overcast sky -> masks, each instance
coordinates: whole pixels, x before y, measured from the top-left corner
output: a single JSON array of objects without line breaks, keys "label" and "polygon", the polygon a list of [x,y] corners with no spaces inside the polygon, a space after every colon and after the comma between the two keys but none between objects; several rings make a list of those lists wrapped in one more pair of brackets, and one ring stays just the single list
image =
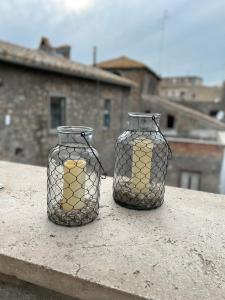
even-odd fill
[{"label": "overcast sky", "polygon": [[98,48],[98,61],[105,60],[124,55],[144,62],[163,76],[184,75],[195,75],[202,76],[207,84],[218,84],[225,80],[225,0],[117,0],[0,0],[0,39],[19,44],[28,47],[37,48],[41,36],[47,36],[55,46],[66,43],[72,45],[72,59],[90,64],[92,60],[92,48],[95,44]]}]

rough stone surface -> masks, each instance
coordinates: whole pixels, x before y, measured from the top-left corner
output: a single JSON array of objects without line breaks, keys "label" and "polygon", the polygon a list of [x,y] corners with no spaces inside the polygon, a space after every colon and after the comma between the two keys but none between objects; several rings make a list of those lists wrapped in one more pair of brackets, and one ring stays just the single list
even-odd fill
[{"label": "rough stone surface", "polygon": [[[0,97],[1,101],[0,112],[0,130],[1,134],[0,145],[0,159],[23,163],[27,163],[37,165],[46,165],[48,153],[50,148],[58,143],[58,139],[56,130],[50,128],[50,101],[51,97],[60,97],[65,98],[65,124],[61,125],[94,127],[93,141],[96,147],[99,151],[100,157],[107,173],[112,174],[114,159],[114,146],[116,138],[124,128],[127,118],[129,89],[123,87],[102,82],[66,76],[61,75],[4,63],[0,62],[0,78],[3,82],[0,86]],[[103,102],[107,99],[111,99],[111,117],[110,128],[104,128],[103,119],[105,107]],[[6,115],[11,116],[11,124],[7,126],[3,123]]]},{"label": "rough stone surface", "polygon": [[125,209],[115,204],[112,199],[112,180],[108,178],[102,181],[99,217],[94,222],[80,228],[67,228],[55,225],[48,220],[46,213],[46,168],[0,162],[0,180],[6,187],[0,191],[0,272],[51,290],[82,299],[94,300],[127,299],[146,299],[163,300],[173,299],[182,300],[225,299],[225,237],[224,233],[225,203],[225,196],[218,195],[167,187],[164,205],[156,210],[148,211],[138,211]]},{"label": "rough stone surface", "polygon": [[153,95],[157,95],[158,94],[159,82],[160,82],[159,78],[150,72],[149,72],[147,68],[142,68],[138,69],[128,68],[127,69],[121,68],[114,69],[109,68],[105,68],[105,70],[110,71],[114,73],[119,74],[123,77],[127,78],[132,81],[136,83],[136,87],[133,87],[130,94],[129,103],[129,111],[143,111],[141,94]]}]

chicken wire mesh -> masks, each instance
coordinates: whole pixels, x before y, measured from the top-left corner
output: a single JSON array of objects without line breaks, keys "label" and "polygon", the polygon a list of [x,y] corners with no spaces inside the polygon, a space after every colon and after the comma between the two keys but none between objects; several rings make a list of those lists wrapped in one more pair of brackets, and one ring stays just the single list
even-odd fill
[{"label": "chicken wire mesh", "polygon": [[99,203],[101,167],[97,152],[90,144],[88,140],[89,134],[74,127],[69,129],[66,126],[61,128],[61,143],[53,148],[49,154],[47,174],[47,213],[50,220],[59,225],[72,226],[79,226],[84,225],[92,221],[97,217],[99,209]]},{"label": "chicken wire mesh", "polygon": [[115,152],[116,159],[115,163],[113,187],[113,196],[115,201],[121,205],[129,208],[142,209],[151,209],[161,206],[164,200],[165,182],[168,164],[168,160],[171,156],[171,150],[165,138],[158,127],[159,115],[155,116],[155,115],[146,116],[146,114],[137,116],[133,114],[129,117],[142,119],[135,123],[131,122],[131,129],[124,132],[117,140]]}]

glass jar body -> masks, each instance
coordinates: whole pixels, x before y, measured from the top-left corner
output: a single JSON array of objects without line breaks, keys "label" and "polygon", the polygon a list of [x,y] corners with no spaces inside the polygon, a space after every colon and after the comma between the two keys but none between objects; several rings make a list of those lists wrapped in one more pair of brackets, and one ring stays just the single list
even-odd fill
[{"label": "glass jar body", "polygon": [[[92,221],[97,217],[99,208],[99,201],[100,171],[99,164],[96,158],[98,155],[97,151],[91,145],[91,149],[79,132],[80,128],[75,133],[73,128],[72,132],[63,133],[59,133],[59,144],[52,149],[49,153],[47,175],[48,175],[47,190],[47,213],[50,220],[57,224],[67,226],[77,226],[84,225]],[[83,129],[83,133],[89,144],[91,139],[89,131],[85,133],[85,129]]]},{"label": "glass jar body", "polygon": [[168,145],[165,140],[160,131],[157,129],[159,118],[154,122],[151,120],[143,121],[144,116],[142,116],[140,122],[135,121],[130,123],[130,129],[119,136],[116,145],[116,157],[114,173],[113,190],[113,197],[116,202],[128,208],[141,209],[151,209],[161,206],[164,200],[165,181],[168,162]]}]

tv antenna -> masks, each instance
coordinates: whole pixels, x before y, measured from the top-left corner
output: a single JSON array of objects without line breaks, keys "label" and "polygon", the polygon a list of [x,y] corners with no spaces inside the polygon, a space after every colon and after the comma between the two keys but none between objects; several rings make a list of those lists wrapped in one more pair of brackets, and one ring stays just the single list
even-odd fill
[{"label": "tv antenna", "polygon": [[159,74],[162,75],[163,71],[163,65],[164,61],[163,60],[164,58],[165,42],[167,20],[169,19],[168,11],[166,10],[165,10],[162,17],[160,29],[161,29],[160,37],[159,54]]}]

